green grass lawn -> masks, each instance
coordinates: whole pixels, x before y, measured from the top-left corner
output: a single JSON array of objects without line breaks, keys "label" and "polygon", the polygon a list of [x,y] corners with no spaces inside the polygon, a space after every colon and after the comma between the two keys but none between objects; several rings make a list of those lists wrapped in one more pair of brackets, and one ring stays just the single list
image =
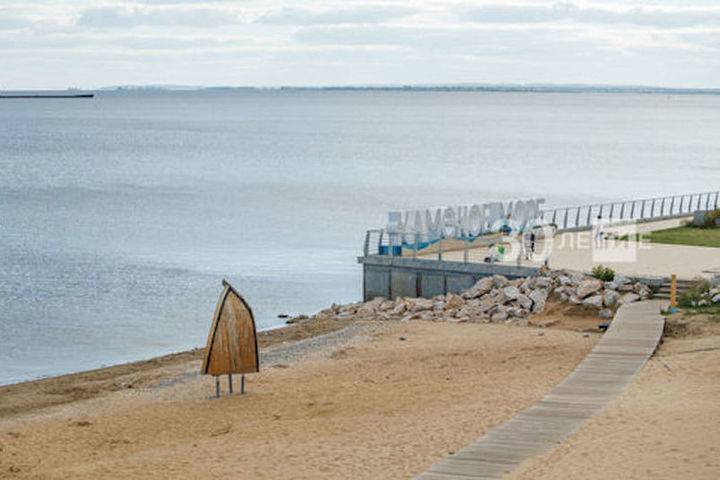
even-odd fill
[{"label": "green grass lawn", "polygon": [[[642,240],[654,243],[711,247],[720,248],[720,228],[699,228],[683,226],[674,228],[656,231],[639,235]],[[638,235],[634,235],[630,237],[626,235],[621,239],[626,240],[637,240]]]}]

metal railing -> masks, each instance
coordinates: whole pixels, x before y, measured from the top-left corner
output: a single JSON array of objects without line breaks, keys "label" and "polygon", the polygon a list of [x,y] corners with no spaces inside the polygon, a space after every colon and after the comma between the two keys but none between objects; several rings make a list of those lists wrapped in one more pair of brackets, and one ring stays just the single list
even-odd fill
[{"label": "metal railing", "polygon": [[577,207],[567,207],[544,210],[540,216],[541,223],[555,225],[559,231],[581,230],[591,228],[597,217],[601,216],[605,224],[616,224],[637,221],[660,220],[689,216],[694,212],[700,210],[704,211],[716,209],[720,206],[720,191],[663,197],[585,205]]},{"label": "metal railing", "polygon": [[[689,216],[696,211],[706,211],[720,208],[720,191],[632,200],[542,210],[540,218],[541,223],[547,225],[551,224],[556,226],[559,232],[590,229],[598,216],[602,217],[603,223],[613,225],[632,222],[669,219]],[[401,255],[401,247],[390,245],[389,238],[384,229],[373,229],[366,232],[363,251],[364,256],[373,255]],[[438,258],[442,258],[442,245],[439,246]]]}]

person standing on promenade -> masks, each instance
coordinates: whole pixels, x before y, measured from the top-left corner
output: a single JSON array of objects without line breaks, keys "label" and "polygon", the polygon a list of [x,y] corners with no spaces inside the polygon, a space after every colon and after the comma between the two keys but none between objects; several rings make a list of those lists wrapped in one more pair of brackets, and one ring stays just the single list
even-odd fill
[{"label": "person standing on promenade", "polygon": [[593,227],[593,231],[594,243],[596,247],[602,244],[603,237],[602,220],[602,216],[599,214]]}]

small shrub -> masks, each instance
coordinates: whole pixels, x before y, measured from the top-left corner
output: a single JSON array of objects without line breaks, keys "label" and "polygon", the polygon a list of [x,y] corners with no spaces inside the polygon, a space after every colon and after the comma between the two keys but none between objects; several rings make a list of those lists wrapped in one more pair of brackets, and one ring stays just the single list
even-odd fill
[{"label": "small shrub", "polygon": [[704,221],[704,228],[716,228],[716,220],[720,218],[720,209],[715,209],[717,210],[710,211],[705,214]]},{"label": "small shrub", "polygon": [[605,281],[612,281],[615,277],[615,272],[612,268],[601,265],[596,265],[592,270],[592,276],[600,280]]},{"label": "small shrub", "polygon": [[694,308],[698,306],[699,302],[707,297],[712,286],[711,282],[705,279],[696,279],[690,286],[689,288],[678,296],[678,306],[685,308]]}]

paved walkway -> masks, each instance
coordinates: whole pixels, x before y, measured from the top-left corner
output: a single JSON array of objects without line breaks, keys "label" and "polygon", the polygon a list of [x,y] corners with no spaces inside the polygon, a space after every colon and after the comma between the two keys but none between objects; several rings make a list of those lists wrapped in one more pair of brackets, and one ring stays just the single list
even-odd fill
[{"label": "paved walkway", "polygon": [[435,465],[417,478],[423,480],[460,480],[501,478],[527,459],[550,450],[581,426],[585,420],[597,413],[629,384],[655,350],[661,337],[665,319],[658,313],[665,302],[654,300],[621,306],[609,329],[590,353],[569,376],[548,393],[544,398],[468,446]]},{"label": "paved walkway", "polygon": [[[710,276],[714,270],[720,271],[720,252],[718,248],[650,243],[645,242],[607,241],[599,248],[594,245],[591,231],[560,233],[551,242],[537,241],[536,252],[549,252],[549,266],[554,269],[565,269],[589,272],[594,265],[600,264],[611,267],[620,274],[632,276],[653,276],[668,277],[674,273],[681,279],[692,279],[698,276]],[[646,232],[675,227],[681,224],[682,219],[674,219],[628,226],[607,227],[605,231],[613,231],[619,236],[633,231]],[[468,262],[482,262],[489,254],[488,248],[476,248],[468,250]],[[458,250],[443,252],[443,260],[464,262],[464,251]],[[522,266],[539,266],[543,263],[523,260]],[[420,258],[436,259],[438,254],[423,254]],[[516,260],[508,260],[500,264],[517,265]],[[507,258],[512,259],[517,257],[508,251]]]}]

